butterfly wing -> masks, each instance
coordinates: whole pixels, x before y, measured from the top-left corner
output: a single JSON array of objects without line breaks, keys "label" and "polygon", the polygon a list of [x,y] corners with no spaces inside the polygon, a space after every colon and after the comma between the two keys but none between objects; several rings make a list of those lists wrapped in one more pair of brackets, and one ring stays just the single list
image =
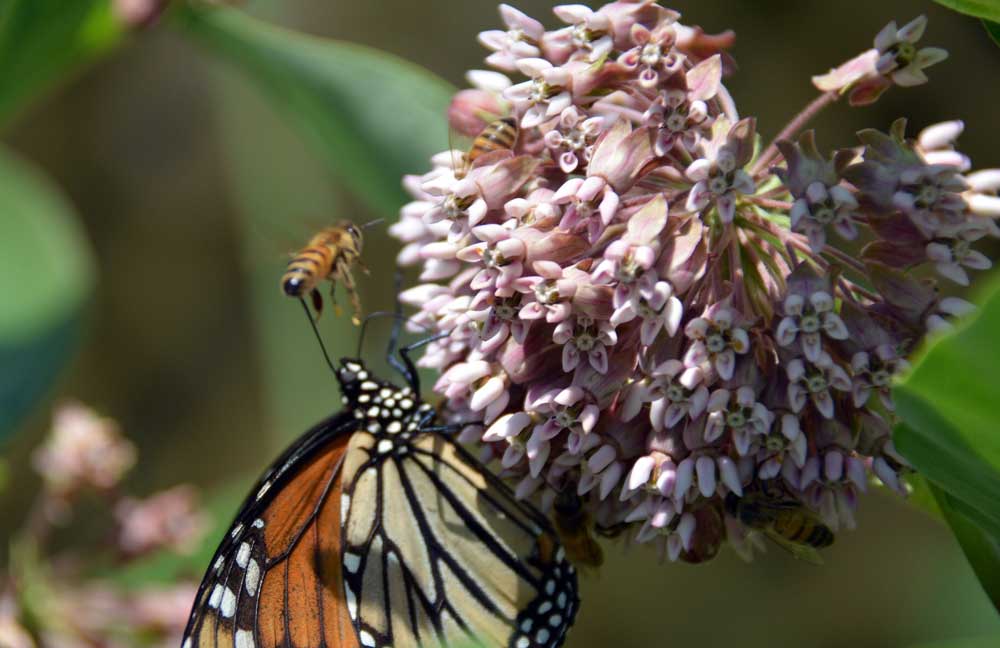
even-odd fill
[{"label": "butterfly wing", "polygon": [[246,500],[220,546],[198,592],[185,635],[183,648],[300,648],[320,646],[357,648],[357,637],[343,601],[340,537],[340,490],[344,456],[358,422],[347,412],[327,419],[310,430],[267,470]]},{"label": "butterfly wing", "polygon": [[464,450],[445,436],[429,432],[392,442],[361,431],[353,437],[345,461],[345,474],[355,477],[344,486],[343,554],[346,596],[363,647],[457,645],[511,646],[517,648],[560,646],[578,605],[576,575],[547,520],[536,510],[516,501],[511,491]]}]

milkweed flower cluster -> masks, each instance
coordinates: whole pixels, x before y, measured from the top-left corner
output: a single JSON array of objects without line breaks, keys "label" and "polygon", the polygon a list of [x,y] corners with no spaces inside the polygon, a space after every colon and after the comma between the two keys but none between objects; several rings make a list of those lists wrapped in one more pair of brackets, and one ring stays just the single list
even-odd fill
[{"label": "milkweed flower cluster", "polygon": [[970,309],[969,303],[943,295],[937,284],[965,286],[991,263],[974,245],[998,232],[1000,170],[970,173],[970,161],[953,147],[963,123],[946,121],[907,140],[903,119],[886,132],[861,131],[861,147],[822,153],[813,133],[798,126],[842,95],[866,103],[892,85],[909,86],[928,80],[923,70],[946,57],[942,50],[917,47],[925,18],[880,32],[871,51],[814,81],[823,94],[770,147],[761,147],[753,117],[742,117],[722,80],[731,68],[732,33],[713,35],[680,22],[680,14],[648,1],[618,1],[593,10],[577,5],[557,6],[555,31],[508,5],[499,7],[505,28],[479,34],[493,69],[469,72],[472,88],[458,92],[449,112],[452,127],[472,137],[495,117],[513,117],[520,129],[514,149],[488,152],[469,164],[457,150],[436,155],[429,172],[404,178],[412,199],[391,231],[405,244],[397,260],[402,266],[421,265],[420,284],[404,290],[400,299],[416,308],[411,329],[447,334],[429,345],[420,363],[440,372],[435,386],[453,420],[482,422],[463,431],[462,439],[484,441],[484,458],[497,459],[521,498],[539,494],[544,507],[567,488],[583,496],[599,527],[631,526],[636,541],[657,543],[664,557],[698,562],[714,556],[725,537],[740,551],[749,552],[748,532],[721,505],[729,494],[741,497],[766,482],[817,513],[831,529],[852,528],[858,497],[873,478],[903,494],[908,465],[893,446],[890,383],[922,337]]},{"label": "milkweed flower cluster", "polygon": [[[191,553],[208,529],[208,518],[199,505],[197,494],[190,486],[175,486],[144,499],[121,494],[123,478],[138,460],[133,444],[122,434],[116,422],[79,403],[66,403],[56,409],[50,435],[34,453],[33,464],[43,483],[25,525],[13,535],[10,544],[10,564],[0,568],[0,645],[16,648],[42,648],[60,646],[163,647],[179,645],[198,583],[182,580],[166,585],[148,584],[138,588],[94,576],[113,564],[123,568],[143,559],[154,559],[165,551]],[[77,541],[68,550],[55,540],[73,520],[77,505],[84,499],[94,500],[88,510],[112,525],[97,537],[98,547]]]}]

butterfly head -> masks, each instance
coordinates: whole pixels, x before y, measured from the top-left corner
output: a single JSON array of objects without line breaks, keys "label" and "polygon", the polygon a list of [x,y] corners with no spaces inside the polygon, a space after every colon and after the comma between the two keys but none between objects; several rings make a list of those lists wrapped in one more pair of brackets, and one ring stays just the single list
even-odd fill
[{"label": "butterfly head", "polygon": [[369,419],[380,426],[389,426],[394,419],[402,424],[420,419],[421,414],[430,409],[429,405],[421,402],[416,394],[408,387],[400,387],[373,375],[359,358],[343,358],[337,373],[345,407],[353,411],[358,419]]}]

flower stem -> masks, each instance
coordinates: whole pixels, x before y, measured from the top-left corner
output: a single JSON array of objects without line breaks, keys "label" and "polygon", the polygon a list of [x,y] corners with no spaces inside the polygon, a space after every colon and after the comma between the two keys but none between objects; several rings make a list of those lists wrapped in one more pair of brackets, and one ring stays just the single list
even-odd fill
[{"label": "flower stem", "polygon": [[776,145],[778,141],[789,139],[796,134],[817,114],[823,109],[837,100],[840,95],[836,92],[826,92],[812,101],[786,125],[784,129],[771,141],[763,153],[754,164],[750,172],[752,176],[757,176],[776,156],[778,151]]}]

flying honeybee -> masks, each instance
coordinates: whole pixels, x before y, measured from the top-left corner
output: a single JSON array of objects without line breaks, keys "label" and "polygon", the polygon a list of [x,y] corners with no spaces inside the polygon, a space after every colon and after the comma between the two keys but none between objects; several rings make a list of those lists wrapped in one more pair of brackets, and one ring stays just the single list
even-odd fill
[{"label": "flying honeybee", "polygon": [[591,523],[590,515],[583,509],[583,501],[576,493],[574,487],[569,487],[558,495],[554,504],[554,512],[553,517],[556,529],[568,556],[573,563],[585,567],[600,567],[603,562],[603,552],[597,541],[590,535]]},{"label": "flying honeybee", "polygon": [[343,220],[332,226],[325,228],[312,237],[304,248],[297,252],[289,263],[281,281],[282,290],[289,296],[301,298],[308,294],[319,317],[322,310],[322,298],[318,285],[325,280],[331,280],[330,296],[334,303],[335,312],[340,313],[334,295],[337,282],[343,283],[353,310],[352,322],[359,325],[361,305],[351,267],[359,263],[363,242],[362,230],[351,221]]},{"label": "flying honeybee", "polygon": [[783,494],[768,493],[766,488],[758,487],[745,491],[743,498],[729,492],[725,500],[726,511],[749,528],[761,531],[770,539],[796,556],[814,564],[823,564],[817,550],[833,545],[835,537],[833,531],[821,521],[817,515],[800,502]]},{"label": "flying honeybee", "polygon": [[469,150],[464,156],[463,164],[458,175],[464,176],[472,166],[476,160],[485,155],[498,151],[507,151],[512,150],[518,138],[519,130],[516,120],[512,118],[502,118],[489,123],[475,138]]}]

